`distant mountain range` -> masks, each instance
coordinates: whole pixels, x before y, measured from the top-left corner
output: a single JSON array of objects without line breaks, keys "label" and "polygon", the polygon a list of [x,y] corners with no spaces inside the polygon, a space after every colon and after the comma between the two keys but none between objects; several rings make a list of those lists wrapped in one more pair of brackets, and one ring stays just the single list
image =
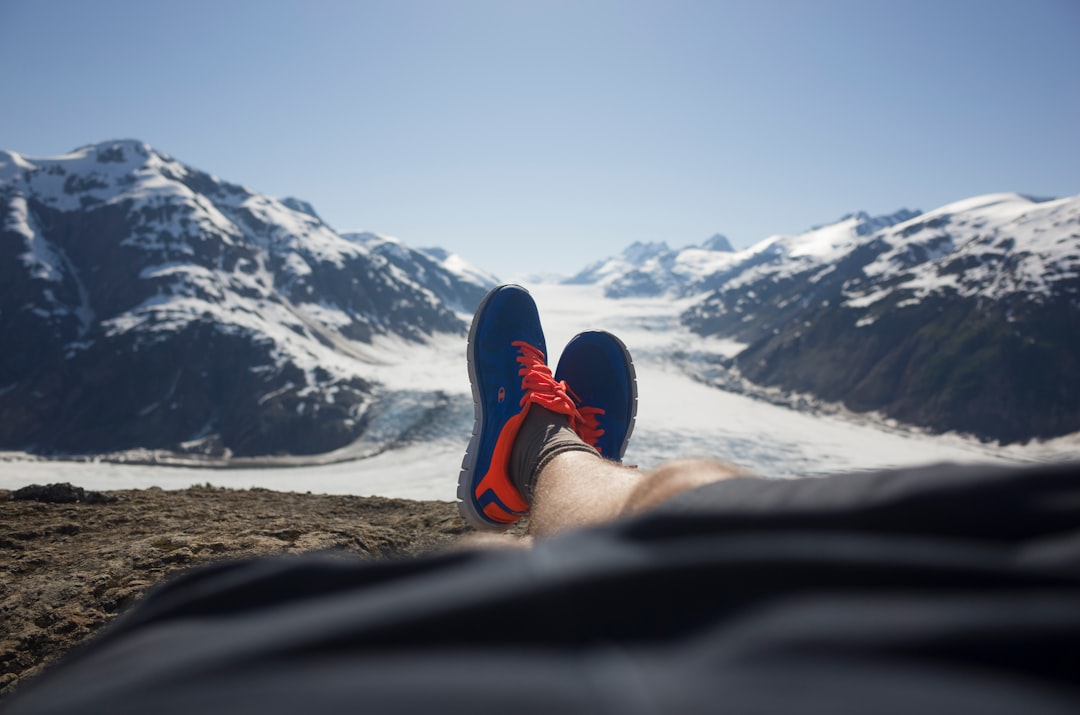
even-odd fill
[{"label": "distant mountain range", "polygon": [[1080,431],[1080,196],[1045,201],[1017,194],[993,194],[956,202],[926,213],[907,210],[876,218],[861,212],[798,235],[771,237],[739,252],[713,238],[704,246],[673,250],[662,244],[634,244],[619,256],[590,266],[567,282],[600,284],[608,296],[668,296],[694,299],[681,320],[699,335],[731,338],[746,345],[729,366],[757,384],[809,393],[859,411],[874,411],[937,431],[960,431],[1007,443]]},{"label": "distant mountain range", "polygon": [[140,447],[223,455],[305,454],[325,452],[347,444],[363,433],[375,386],[355,366],[367,359],[362,347],[384,335],[417,342],[439,333],[465,334],[465,320],[496,279],[440,248],[418,251],[376,234],[340,234],[324,223],[308,203],[295,199],[277,200],[207,174],[135,140],[91,144],[59,158],[37,159],[0,151],[0,331],[5,347],[0,353],[0,448],[53,452],[102,452]]},{"label": "distant mountain range", "polygon": [[[469,316],[496,278],[442,248],[414,249],[389,236],[334,231],[305,200],[272,198],[216,178],[137,141],[112,141],[44,160],[0,151],[0,447],[49,454],[154,449],[217,457],[324,453],[364,439],[381,440],[385,427],[407,412],[423,432],[427,409],[448,409],[446,395],[396,398],[372,378],[371,362],[388,357],[375,344],[415,345],[448,334],[464,337]],[[701,357],[726,376],[843,403],[853,410],[879,413],[936,431],[956,430],[1007,443],[1080,432],[1080,197],[1043,201],[1014,193],[969,198],[928,212],[905,210],[877,218],[860,212],[794,236],[775,236],[738,251],[719,233],[698,246],[674,249],[662,243],[632,244],[620,255],[589,266],[565,282],[600,285],[608,296],[680,299],[683,323],[701,336],[719,336],[743,345],[735,357]],[[451,419],[472,419],[466,404]]]}]

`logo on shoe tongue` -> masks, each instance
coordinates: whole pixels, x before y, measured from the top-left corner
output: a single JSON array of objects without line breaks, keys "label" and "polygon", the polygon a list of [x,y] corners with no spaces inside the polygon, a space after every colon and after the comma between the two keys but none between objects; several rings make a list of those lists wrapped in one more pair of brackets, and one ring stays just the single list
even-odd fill
[{"label": "logo on shoe tongue", "polygon": [[503,403],[505,399],[506,394],[505,387],[500,386],[497,395],[498,403]]}]

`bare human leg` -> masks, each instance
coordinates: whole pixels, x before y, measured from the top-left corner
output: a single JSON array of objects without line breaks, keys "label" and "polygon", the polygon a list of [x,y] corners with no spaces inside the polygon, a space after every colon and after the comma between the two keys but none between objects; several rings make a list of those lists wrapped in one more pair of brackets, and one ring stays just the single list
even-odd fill
[{"label": "bare human leg", "polygon": [[459,509],[468,523],[483,531],[504,531],[529,513],[532,534],[542,536],[643,511],[687,489],[743,473],[736,468],[709,461],[673,462],[649,473],[623,468],[616,462],[623,456],[636,419],[636,375],[628,349],[617,337],[604,331],[581,332],[566,345],[554,376],[546,362],[546,345],[536,306],[526,289],[508,284],[491,290],[478,308],[470,330],[467,359],[476,415],[473,432],[458,479]]},{"label": "bare human leg", "polygon": [[669,462],[650,472],[627,467],[586,452],[577,451],[559,454],[544,466],[537,475],[530,521],[530,533],[537,537],[549,536],[568,529],[604,523],[620,517],[645,511],[686,490],[724,479],[750,475],[738,467],[712,460],[681,460]]}]

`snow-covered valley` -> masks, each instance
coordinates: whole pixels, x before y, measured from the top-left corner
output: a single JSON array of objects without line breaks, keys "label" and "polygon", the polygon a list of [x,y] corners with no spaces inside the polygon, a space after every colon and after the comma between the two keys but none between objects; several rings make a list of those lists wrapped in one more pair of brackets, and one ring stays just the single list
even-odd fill
[{"label": "snow-covered valley", "polygon": [[[700,456],[730,460],[765,476],[786,478],[941,461],[1016,462],[1053,461],[1080,458],[1080,434],[1043,442],[1003,447],[956,434],[931,435],[878,418],[851,414],[836,406],[804,401],[801,409],[706,385],[679,355],[729,356],[740,347],[728,341],[700,338],[679,324],[682,302],[665,298],[609,299],[600,286],[526,284],[536,299],[547,336],[550,362],[556,365],[562,345],[582,329],[606,329],[620,336],[634,355],[639,387],[638,422],[625,459],[646,469],[675,457]],[[14,489],[32,483],[71,482],[90,489],[177,488],[206,483],[233,488],[260,487],[274,490],[453,500],[458,469],[471,429],[472,409],[465,363],[465,339],[442,336],[427,345],[385,342],[369,376],[387,388],[373,424],[361,441],[330,454],[294,462],[294,466],[216,468],[39,459],[16,453],[0,454],[0,488]]]}]

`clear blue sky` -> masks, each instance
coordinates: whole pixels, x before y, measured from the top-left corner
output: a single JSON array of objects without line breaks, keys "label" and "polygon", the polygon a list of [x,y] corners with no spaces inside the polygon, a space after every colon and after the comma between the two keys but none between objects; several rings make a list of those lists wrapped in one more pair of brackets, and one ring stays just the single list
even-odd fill
[{"label": "clear blue sky", "polygon": [[112,138],[139,138],[191,165],[271,195],[306,198],[338,230],[378,230],[416,246],[441,245],[504,277],[535,271],[572,272],[637,240],[665,240],[674,246],[699,242],[720,231],[742,247],[772,234],[797,232],[859,209],[881,214],[903,207],[928,209],[972,195],[1000,191],[1059,196],[1080,193],[1080,2],[1073,0],[740,1],[465,1],[97,0],[0,0],[0,147],[33,156],[58,155],[85,144]]}]

